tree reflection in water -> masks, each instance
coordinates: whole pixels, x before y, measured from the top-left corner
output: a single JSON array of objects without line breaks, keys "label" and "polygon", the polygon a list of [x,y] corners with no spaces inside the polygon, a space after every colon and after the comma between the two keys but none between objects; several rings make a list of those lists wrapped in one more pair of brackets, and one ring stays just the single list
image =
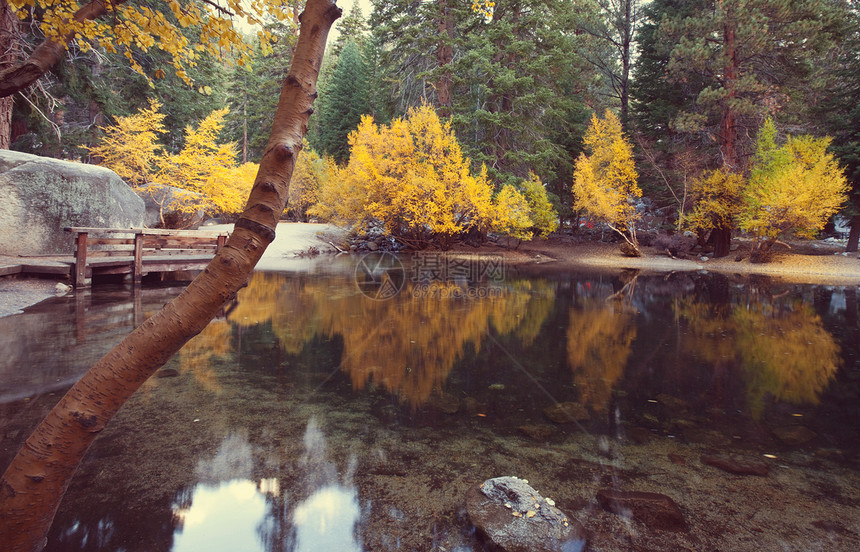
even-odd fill
[{"label": "tree reflection in water", "polygon": [[440,284],[429,289],[409,284],[396,296],[384,301],[370,299],[356,290],[332,287],[331,283],[307,278],[293,278],[287,281],[277,275],[258,273],[238,296],[238,304],[229,319],[242,328],[269,322],[281,348],[288,353],[297,353],[315,336],[340,336],[344,345],[339,367],[350,376],[354,389],[363,389],[372,382],[383,387],[414,408],[426,402],[434,392],[441,393],[449,373],[470,346],[475,351],[480,350],[486,335],[491,329],[499,335],[512,335],[528,346],[533,342],[554,305],[555,289],[551,282],[524,280],[501,284],[485,297],[468,297],[463,287],[453,284]]},{"label": "tree reflection in water", "polygon": [[623,376],[631,351],[631,346],[637,335],[637,329],[632,315],[628,312],[629,308],[613,302],[590,298],[584,301],[581,307],[570,309],[569,323],[567,331],[567,342],[568,364],[573,373],[573,381],[580,394],[580,401],[585,406],[601,412],[606,411],[610,402],[613,389]]},{"label": "tree reflection in water", "polygon": [[684,340],[684,351],[693,361],[702,362],[716,372],[740,366],[740,376],[743,380],[747,391],[747,402],[753,417],[759,419],[762,415],[767,397],[797,405],[818,404],[820,396],[835,377],[840,363],[840,347],[809,305],[793,300],[775,300],[756,294],[748,297],[740,304],[704,304],[692,298],[686,298],[677,304],[677,313],[694,339]]},{"label": "tree reflection in water", "polygon": [[[826,443],[849,451],[857,449],[846,428],[854,428],[857,391],[849,370],[838,370],[841,355],[851,367],[857,351],[856,291],[775,284],[764,286],[707,275],[639,276],[634,289],[623,275],[509,279],[497,295],[481,298],[453,297],[410,295],[411,288],[389,301],[374,301],[359,294],[348,277],[301,274],[258,274],[240,295],[237,307],[190,343],[168,368],[178,370],[178,378],[153,378],[97,442],[74,484],[51,535],[51,550],[169,550],[186,546],[216,549],[216,545],[188,544],[225,526],[246,538],[234,548],[267,550],[397,548],[400,538],[410,550],[439,525],[440,542],[455,542],[462,519],[434,520],[408,490],[421,489],[423,500],[436,500],[433,513],[456,510],[462,502],[448,480],[454,470],[470,480],[535,462],[554,449],[589,450],[594,436],[635,427],[675,438],[681,447],[744,445],[783,454],[771,429],[801,423],[820,437],[791,454]],[[545,441],[522,437],[521,424],[547,424],[542,411],[549,401],[580,401],[593,412],[585,435],[565,426],[553,426]],[[451,415],[417,405],[443,390],[467,405]],[[25,432],[12,423],[24,402],[5,407],[3,435]],[[349,390],[376,386],[397,395],[398,407],[386,393],[354,393]],[[223,517],[238,500],[247,516]],[[93,347],[100,342],[94,333],[80,346]],[[315,415],[326,428],[326,438],[312,420]],[[810,407],[779,407],[778,401]],[[405,478],[412,486],[391,485]],[[553,467],[543,477],[557,477]],[[65,327],[70,320],[54,316]]]}]

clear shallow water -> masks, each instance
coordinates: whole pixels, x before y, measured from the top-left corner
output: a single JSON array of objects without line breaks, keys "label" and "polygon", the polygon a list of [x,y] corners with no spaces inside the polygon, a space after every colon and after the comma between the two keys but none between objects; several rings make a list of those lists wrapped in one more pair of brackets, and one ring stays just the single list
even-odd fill
[{"label": "clear shallow water", "polygon": [[[854,550],[860,548],[860,497],[857,464],[860,369],[857,288],[790,285],[701,274],[674,275],[519,273],[513,269],[425,258],[398,271],[396,264],[340,259],[290,273],[257,273],[221,318],[216,320],[134,396],[95,443],[64,500],[49,539],[48,550],[481,550],[462,508],[468,486],[498,475],[520,475],[585,525],[593,550]],[[0,322],[5,359],[0,364],[0,455],[3,464],[58,396],[96,357],[179,289],[145,289],[138,297],[122,289],[54,301]],[[677,501],[690,527],[688,532],[664,532],[601,510],[594,498],[598,490],[611,488],[662,493]],[[736,476],[701,463],[700,455],[720,452],[769,463],[768,477]],[[545,409],[567,402],[580,404],[577,424],[551,422]]]}]

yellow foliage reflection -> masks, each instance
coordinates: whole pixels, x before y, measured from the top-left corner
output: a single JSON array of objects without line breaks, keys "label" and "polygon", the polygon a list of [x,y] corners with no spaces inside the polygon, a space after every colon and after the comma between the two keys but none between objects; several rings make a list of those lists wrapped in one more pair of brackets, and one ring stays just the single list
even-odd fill
[{"label": "yellow foliage reflection", "polygon": [[605,411],[609,404],[613,386],[623,375],[637,332],[632,316],[620,309],[618,304],[589,302],[584,308],[571,308],[567,336],[568,363],[573,373],[574,384],[579,391],[582,404],[597,411]]},{"label": "yellow foliage reflection", "polygon": [[212,361],[216,358],[224,358],[232,352],[232,324],[225,320],[214,320],[199,334],[192,339],[179,351],[178,356],[180,370],[187,371],[191,373],[197,382],[202,388],[215,393],[220,393],[221,389]]},{"label": "yellow foliage reflection", "polygon": [[415,408],[424,403],[434,391],[441,392],[450,370],[465,355],[468,345],[479,351],[484,337],[491,328],[501,335],[513,335],[527,345],[532,343],[550,312],[555,298],[554,286],[545,282],[519,282],[498,284],[486,297],[468,297],[461,286],[443,283],[420,286],[407,285],[395,297],[382,301],[370,299],[351,286],[337,287],[326,281],[309,278],[284,278],[278,275],[257,273],[239,294],[237,308],[229,315],[232,322],[241,326],[270,322],[283,350],[295,354],[314,336],[340,336],[343,341],[341,369],[350,376],[354,389],[364,389],[372,380]]},{"label": "yellow foliage reflection", "polygon": [[779,401],[784,401],[794,404],[818,404],[820,396],[835,376],[840,362],[840,348],[831,335],[822,325],[821,320],[808,305],[798,302],[791,305],[778,306],[762,303],[736,308],[732,318],[737,326],[737,345],[741,353],[751,409],[754,417],[760,416],[765,396],[769,394]]},{"label": "yellow foliage reflection", "polygon": [[753,300],[741,305],[722,305],[710,306],[688,300],[679,304],[677,312],[687,323],[689,333],[696,337],[687,341],[690,353],[705,362],[715,366],[726,363],[741,365],[747,390],[748,402],[754,418],[759,418],[763,412],[765,396],[771,395],[775,400],[798,404],[818,404],[820,396],[834,378],[840,363],[840,348],[830,333],[825,329],[819,316],[807,305],[800,302],[775,304],[764,301]]}]

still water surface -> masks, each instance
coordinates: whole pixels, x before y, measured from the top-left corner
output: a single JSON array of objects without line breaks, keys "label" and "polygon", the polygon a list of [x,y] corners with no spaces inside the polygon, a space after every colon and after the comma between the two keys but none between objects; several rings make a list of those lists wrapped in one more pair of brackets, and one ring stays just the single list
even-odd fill
[{"label": "still water surface", "polygon": [[[389,259],[328,259],[299,271],[256,273],[231,305],[130,400],[91,448],[59,510],[47,551],[269,551],[482,550],[463,509],[468,486],[499,475],[520,475],[586,527],[592,550],[860,550],[860,482],[857,459],[860,411],[860,333],[856,287],[808,286],[694,273],[673,275],[529,273],[503,267],[427,257],[401,268]],[[98,290],[48,302],[0,322],[0,461],[4,466],[38,420],[97,357],[180,290],[168,288]],[[594,498],[600,489],[657,492],[672,497],[685,515],[688,531],[664,531],[602,510]],[[738,476],[702,463],[701,456],[719,453],[768,464],[768,476]],[[568,415],[551,410],[562,404]]]}]

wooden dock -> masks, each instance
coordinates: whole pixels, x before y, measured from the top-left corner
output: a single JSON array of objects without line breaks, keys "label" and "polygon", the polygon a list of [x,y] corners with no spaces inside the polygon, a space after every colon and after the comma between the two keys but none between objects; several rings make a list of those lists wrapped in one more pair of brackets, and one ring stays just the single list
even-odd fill
[{"label": "wooden dock", "polygon": [[126,229],[108,228],[75,227],[65,229],[75,234],[75,250],[73,256],[30,257],[8,258],[0,263],[0,276],[20,274],[27,275],[51,275],[69,278],[75,287],[91,286],[94,276],[113,274],[129,274],[134,284],[139,284],[145,274],[183,271],[202,270],[226,242],[228,232],[134,228]]}]

